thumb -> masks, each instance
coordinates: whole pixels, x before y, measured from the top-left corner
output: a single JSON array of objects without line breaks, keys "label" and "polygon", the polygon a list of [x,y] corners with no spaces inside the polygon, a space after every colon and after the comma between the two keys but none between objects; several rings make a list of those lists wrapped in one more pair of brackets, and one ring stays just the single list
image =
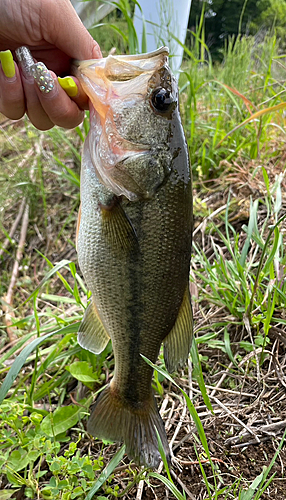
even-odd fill
[{"label": "thumb", "polygon": [[41,19],[42,34],[44,39],[64,52],[71,58],[80,60],[96,58],[102,57],[101,51],[99,45],[92,37],[84,26],[69,0],[56,0],[49,2],[42,0]]}]

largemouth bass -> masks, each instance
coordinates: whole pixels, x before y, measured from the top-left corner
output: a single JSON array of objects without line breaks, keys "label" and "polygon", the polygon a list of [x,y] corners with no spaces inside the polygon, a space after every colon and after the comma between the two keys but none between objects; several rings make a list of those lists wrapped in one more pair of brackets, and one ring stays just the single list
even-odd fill
[{"label": "largemouth bass", "polygon": [[156,467],[160,460],[156,430],[159,432],[167,457],[169,448],[164,426],[158,411],[151,385],[153,370],[143,359],[142,354],[155,364],[163,341],[166,368],[171,372],[184,365],[188,357],[192,336],[192,314],[189,290],[189,269],[191,253],[192,213],[192,189],[188,150],[179,113],[177,83],[168,66],[168,49],[163,47],[152,53],[132,56],[109,56],[103,59],[78,62],[75,72],[90,100],[90,131],[84,143],[81,177],[81,209],[78,220],[77,245],[79,264],[87,284],[92,293],[92,300],[87,308],[78,333],[79,344],[93,353],[101,353],[111,337],[114,352],[115,368],[113,379],[97,399],[92,409],[87,428],[88,432],[98,438],[125,442],[128,455],[138,464]]}]

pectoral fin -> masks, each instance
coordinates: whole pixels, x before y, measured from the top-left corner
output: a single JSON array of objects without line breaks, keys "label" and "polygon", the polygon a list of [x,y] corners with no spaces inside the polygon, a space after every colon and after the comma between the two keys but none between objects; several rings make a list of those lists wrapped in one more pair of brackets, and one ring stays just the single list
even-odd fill
[{"label": "pectoral fin", "polygon": [[138,245],[136,234],[131,222],[124,211],[118,198],[115,198],[112,204],[107,206],[103,205],[100,205],[102,217],[102,235],[106,240],[109,245],[115,248],[120,248],[127,250]]},{"label": "pectoral fin", "polygon": [[80,346],[87,350],[96,354],[98,354],[102,352],[106,346],[110,338],[98,314],[95,304],[92,301],[88,306],[86,310],[78,331],[78,342]]},{"label": "pectoral fin", "polygon": [[193,332],[193,322],[192,309],[190,299],[189,287],[187,287],[183,299],[176,322],[171,331],[164,340],[164,359],[167,370],[171,373],[175,371],[180,367],[183,367],[186,362],[190,351]]}]

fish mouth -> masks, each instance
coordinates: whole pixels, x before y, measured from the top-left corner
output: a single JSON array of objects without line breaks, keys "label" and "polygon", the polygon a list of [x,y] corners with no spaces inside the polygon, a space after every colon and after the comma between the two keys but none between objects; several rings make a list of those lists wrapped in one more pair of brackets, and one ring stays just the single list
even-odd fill
[{"label": "fish mouth", "polygon": [[[105,118],[112,101],[115,99],[129,99],[133,97],[135,101],[146,94],[149,80],[153,74],[162,68],[168,61],[169,49],[164,46],[156,50],[148,53],[131,55],[110,55],[105,58],[80,61],[73,60],[73,71],[75,75],[79,80],[85,92],[91,101],[94,108],[102,118]],[[130,79],[134,83],[130,94]]]},{"label": "fish mouth", "polygon": [[[155,70],[158,62],[161,68],[163,62],[167,62],[169,51],[168,47],[162,46],[156,50],[148,53],[125,55],[110,55],[105,58],[86,60],[85,61],[73,60],[72,65],[75,73],[81,72],[80,73],[85,74],[87,68],[98,67],[105,68],[105,74],[113,80],[118,79],[118,81],[122,81],[128,77],[129,75],[130,79],[145,71],[151,70]],[[128,69],[127,74],[125,74],[124,69]]]}]

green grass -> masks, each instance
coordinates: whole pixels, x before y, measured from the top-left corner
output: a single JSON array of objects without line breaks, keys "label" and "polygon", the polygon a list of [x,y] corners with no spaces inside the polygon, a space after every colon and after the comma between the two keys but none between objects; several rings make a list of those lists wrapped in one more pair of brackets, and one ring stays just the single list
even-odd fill
[{"label": "green grass", "polygon": [[[285,136],[283,114],[274,108],[275,104],[283,105],[285,94],[284,79],[284,69],[278,66],[279,59],[278,54],[279,49],[276,38],[266,36],[262,44],[256,44],[253,38],[244,38],[230,41],[224,52],[224,58],[221,66],[213,66],[210,59],[206,54],[204,60],[199,52],[183,66],[184,70],[180,80],[186,130],[190,148],[192,165],[196,174],[208,179],[220,175],[222,171],[221,160],[230,161],[239,156],[246,160],[259,158],[264,155],[263,146],[268,142],[269,136],[276,134],[278,129],[283,141]],[[269,112],[258,116],[241,128],[235,129],[254,113],[270,107]]]},{"label": "green grass", "polygon": [[[264,469],[257,470],[249,477],[225,447],[222,463],[216,460],[220,449],[209,445],[220,435],[227,438],[227,431],[220,427],[211,434],[201,410],[211,419],[218,410],[212,393],[221,370],[227,373],[218,397],[227,406],[231,401],[222,397],[230,391],[239,408],[240,398],[237,394],[253,391],[254,396],[242,411],[263,397],[263,390],[278,392],[283,380],[281,345],[277,339],[273,342],[273,332],[285,337],[286,287],[284,277],[286,259],[284,247],[285,232],[284,183],[285,128],[284,103],[284,56],[280,54],[276,38],[268,36],[259,44],[252,38],[231,39],[224,52],[222,65],[213,65],[205,43],[202,17],[195,33],[191,34],[192,43],[186,50],[180,81],[181,110],[193,167],[195,227],[191,274],[191,285],[195,315],[195,338],[191,353],[192,367],[171,377],[165,372],[162,354],[156,366],[153,386],[159,402],[168,395],[167,415],[180,410],[185,404],[190,412],[177,442],[188,429],[190,436],[187,446],[181,445],[178,454],[183,462],[193,462],[200,493],[209,499],[259,500],[275,484],[277,457],[282,451],[285,434],[272,441],[276,448],[264,451],[267,456]],[[0,481],[0,498],[9,498],[22,488],[24,497],[61,500],[98,498],[108,500],[117,497],[135,498],[138,485],[142,479],[151,496],[153,490],[163,497],[166,487],[170,498],[188,498],[188,493],[174,477],[161,450],[165,469],[159,473],[133,467],[124,456],[124,448],[90,438],[85,431],[85,423],[94,395],[102,390],[115,366],[110,343],[99,357],[78,347],[76,334],[89,294],[76,265],[74,237],[79,197],[80,148],[88,129],[88,119],[72,132],[55,129],[46,134],[38,132],[25,121],[16,126],[8,125],[0,136],[0,146],[3,152],[0,165],[1,195],[0,229],[3,242],[16,215],[18,201],[24,197],[30,202],[30,221],[23,258],[14,295],[13,323],[17,340],[9,346],[5,324],[1,325],[0,346]],[[113,28],[97,27],[94,34],[102,30],[106,53],[116,44],[120,50],[137,51],[141,47],[132,28],[132,6],[123,0],[120,4],[124,15],[118,22],[114,15],[110,23],[117,26],[117,35],[113,38],[106,36]],[[0,287],[3,307],[16,250],[17,232],[1,259],[2,265]],[[280,406],[259,407],[262,417],[279,415]],[[198,491],[193,492],[194,480],[186,474],[182,481],[196,498]],[[247,445],[240,454],[247,454]],[[235,421],[231,431],[236,434]]]}]

